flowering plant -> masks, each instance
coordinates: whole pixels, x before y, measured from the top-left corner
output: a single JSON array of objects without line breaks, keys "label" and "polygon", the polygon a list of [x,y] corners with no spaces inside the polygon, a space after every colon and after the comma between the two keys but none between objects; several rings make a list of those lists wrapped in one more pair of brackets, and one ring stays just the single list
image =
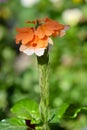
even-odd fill
[{"label": "flowering plant", "polygon": [[67,25],[63,25],[59,23],[58,22],[48,18],[43,18],[45,19],[37,19],[34,21],[27,21],[28,24],[34,24],[34,26],[33,27],[17,28],[16,31],[18,32],[16,36],[16,44],[19,44],[21,41],[20,50],[20,51],[28,55],[36,54],[37,58],[39,72],[39,76],[40,96],[40,102],[38,106],[38,103],[30,99],[24,99],[15,104],[11,109],[11,112],[15,115],[17,116],[13,117],[12,117],[6,120],[2,120],[2,121],[0,124],[0,129],[5,130],[29,130],[51,130],[55,128],[51,126],[54,124],[58,124],[59,121],[63,118],[70,117],[68,118],[73,118],[77,116],[77,113],[81,111],[81,109],[86,109],[86,107],[84,107],[74,106],[67,103],[65,103],[59,108],[57,108],[51,109],[49,105],[49,84],[48,80],[49,76],[49,44],[53,45],[53,40],[52,42],[51,36],[55,37],[59,36],[62,37],[65,33],[65,31],[70,27]]}]

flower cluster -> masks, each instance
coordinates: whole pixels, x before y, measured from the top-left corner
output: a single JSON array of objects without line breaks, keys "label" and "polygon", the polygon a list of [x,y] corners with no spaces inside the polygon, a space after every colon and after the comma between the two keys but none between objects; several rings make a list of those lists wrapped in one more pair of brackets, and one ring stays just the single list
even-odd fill
[{"label": "flower cluster", "polygon": [[21,51],[28,55],[32,55],[34,52],[37,56],[41,56],[43,55],[45,50],[48,46],[49,44],[53,44],[52,39],[49,37],[51,36],[55,37],[59,35],[61,37],[65,34],[65,30],[69,27],[67,25],[63,25],[51,19],[47,18],[43,19],[37,19],[34,21],[28,21],[26,22],[30,24],[31,23],[35,25],[34,27],[17,28],[16,31],[19,33],[16,36],[16,44],[20,43],[20,42],[22,43],[20,47],[20,51]]}]

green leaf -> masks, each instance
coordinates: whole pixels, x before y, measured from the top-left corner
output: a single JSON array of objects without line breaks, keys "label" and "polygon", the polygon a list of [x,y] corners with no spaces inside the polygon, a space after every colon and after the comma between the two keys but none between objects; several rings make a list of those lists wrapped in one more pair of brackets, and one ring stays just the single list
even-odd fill
[{"label": "green leaf", "polygon": [[70,105],[66,103],[64,104],[63,104],[59,107],[55,109],[50,110],[49,115],[49,123],[56,123],[60,121],[60,119],[65,118],[75,118],[78,114],[80,112],[82,111],[80,110],[87,111],[87,107],[82,107],[77,104],[70,104]]},{"label": "green leaf", "polygon": [[24,120],[23,120],[16,118],[9,118],[11,119],[3,120],[0,122],[0,130],[26,130],[27,128],[27,127]]},{"label": "green leaf", "polygon": [[63,116],[65,112],[69,105],[70,104],[65,103],[63,104],[59,107],[55,109],[51,109],[49,113],[49,121],[50,123],[54,123],[59,122],[59,121]]},{"label": "green leaf", "polygon": [[69,106],[64,114],[64,118],[76,118],[76,117],[78,114],[79,113],[83,110],[83,111],[86,110],[87,110],[87,107],[82,106],[84,107],[77,105],[79,104],[70,104],[70,106]]},{"label": "green leaf", "polygon": [[36,123],[34,124],[39,123],[40,119],[39,111],[38,108],[38,104],[34,101],[30,99],[24,99],[18,102],[11,108],[11,112],[13,113],[18,117],[22,119],[29,120],[31,120],[31,123]]}]

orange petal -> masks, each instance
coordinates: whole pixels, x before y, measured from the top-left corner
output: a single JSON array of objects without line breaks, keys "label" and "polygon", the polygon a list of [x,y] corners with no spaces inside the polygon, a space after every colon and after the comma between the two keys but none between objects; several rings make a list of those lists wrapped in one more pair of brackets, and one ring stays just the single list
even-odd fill
[{"label": "orange petal", "polygon": [[45,35],[44,30],[44,26],[42,25],[40,26],[39,26],[35,32],[35,35],[39,37],[39,38],[43,38]]},{"label": "orange petal", "polygon": [[56,22],[53,21],[51,22],[46,23],[46,27],[47,25],[48,27],[53,29],[54,30],[59,30],[64,29],[64,25],[60,24]]},{"label": "orange petal", "polygon": [[58,36],[60,33],[59,31],[53,31],[55,32],[51,35],[54,37]]},{"label": "orange petal", "polygon": [[48,37],[44,37],[43,39],[39,39],[36,35],[35,38],[30,42],[26,44],[27,47],[33,49],[46,48],[48,45]]},{"label": "orange petal", "polygon": [[44,32],[46,36],[51,36],[54,31],[53,30],[53,29],[48,26],[44,25]]},{"label": "orange petal", "polygon": [[43,38],[46,36],[51,36],[54,31],[53,30],[53,29],[48,26],[47,26],[43,24],[44,25],[40,25],[35,32],[35,36],[36,35],[40,38],[42,39]]},{"label": "orange petal", "polygon": [[48,28],[53,28],[53,30],[59,30],[64,29],[64,25],[61,24],[56,21],[52,20],[53,19],[46,18],[45,21],[46,26],[50,27]]},{"label": "orange petal", "polygon": [[31,29],[27,27],[25,28],[16,28],[16,31],[20,33],[23,33],[28,31],[29,30]]},{"label": "orange petal", "polygon": [[33,47],[37,44],[38,38],[37,36],[33,36],[35,37],[31,40],[33,41],[31,41],[27,44],[30,48],[30,46]]},{"label": "orange petal", "polygon": [[19,32],[16,36],[16,43],[19,44],[17,43],[21,41],[23,43],[21,44],[26,44],[33,39],[34,35],[33,29],[31,28],[17,28],[16,30]]},{"label": "orange petal", "polygon": [[37,48],[46,48],[48,45],[48,37],[44,37],[43,39],[39,39],[37,43]]}]

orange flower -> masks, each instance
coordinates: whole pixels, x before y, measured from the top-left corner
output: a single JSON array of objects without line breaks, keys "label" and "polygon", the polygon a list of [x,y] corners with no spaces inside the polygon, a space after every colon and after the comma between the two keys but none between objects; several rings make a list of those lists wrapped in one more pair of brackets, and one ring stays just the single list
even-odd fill
[{"label": "orange flower", "polygon": [[[65,25],[60,24],[57,22],[48,18],[45,18],[44,20],[44,24],[43,24],[36,29],[35,33],[39,38],[43,38],[45,36],[52,36],[50,35],[54,36],[58,36],[56,35],[62,36],[63,33],[66,27]],[[67,27],[68,27],[68,26],[67,25]]]},{"label": "orange flower", "polygon": [[34,21],[27,21],[27,23],[32,23],[36,26],[35,27],[29,28],[30,27],[22,28],[18,28],[15,30],[19,33],[16,36],[16,43],[18,44],[20,42],[23,44],[20,47],[20,51],[21,51],[28,55],[32,55],[34,53],[39,56],[42,56],[43,55],[45,50],[48,46],[48,44],[53,44],[52,39],[51,40],[50,36],[54,36],[54,37],[58,35],[61,37],[62,36],[65,34],[65,30],[67,30],[69,26],[66,26],[59,23],[51,19],[47,18],[43,19],[37,19]]},{"label": "orange flower", "polygon": [[35,36],[34,37],[32,40],[32,41],[29,42],[25,45],[22,44],[20,47],[20,51],[21,51],[28,55],[32,55],[34,53],[38,56],[40,56],[44,54],[44,52],[48,45],[48,43],[52,44],[51,39],[47,37],[42,38],[44,39],[39,39],[39,37]]}]

